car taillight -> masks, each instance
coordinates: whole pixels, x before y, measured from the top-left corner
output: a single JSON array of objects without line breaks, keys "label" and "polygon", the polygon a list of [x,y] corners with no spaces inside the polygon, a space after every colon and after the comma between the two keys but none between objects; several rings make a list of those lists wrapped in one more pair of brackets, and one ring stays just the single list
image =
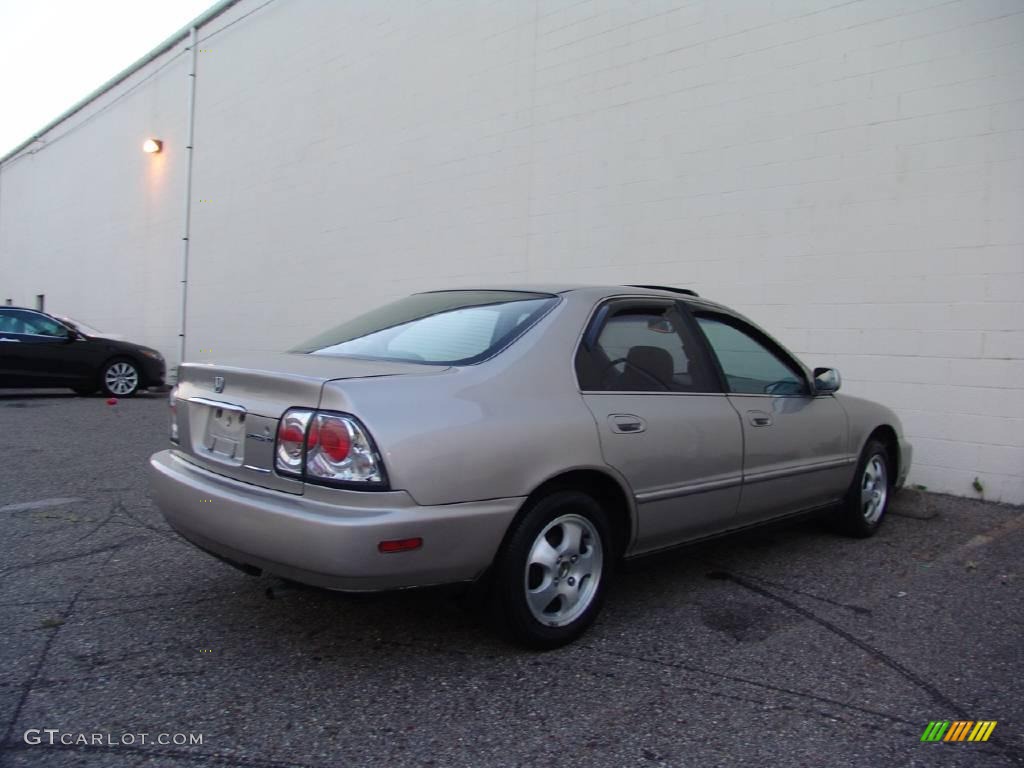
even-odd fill
[{"label": "car taillight", "polygon": [[352,446],[352,437],[349,431],[349,423],[342,419],[320,415],[315,418],[308,445],[310,449],[317,448],[325,454],[326,459],[336,464],[344,462],[349,456]]},{"label": "car taillight", "polygon": [[383,484],[383,471],[375,449],[368,435],[356,419],[348,415],[318,412],[310,429],[307,444],[306,471],[308,477],[339,483]]},{"label": "car taillight", "polygon": [[169,397],[170,421],[170,439],[174,444],[179,442],[176,399],[177,389],[176,385],[170,390]]},{"label": "car taillight", "polygon": [[300,476],[309,481],[331,485],[362,487],[382,487],[386,485],[383,467],[374,445],[366,430],[356,418],[346,414],[298,409],[291,409],[284,414],[279,425],[276,452],[276,467],[279,473]]},{"label": "car taillight", "polygon": [[279,473],[294,475],[302,475],[305,448],[306,432],[310,420],[313,415],[313,411],[302,409],[291,409],[284,414],[279,423],[275,451],[275,465]]}]

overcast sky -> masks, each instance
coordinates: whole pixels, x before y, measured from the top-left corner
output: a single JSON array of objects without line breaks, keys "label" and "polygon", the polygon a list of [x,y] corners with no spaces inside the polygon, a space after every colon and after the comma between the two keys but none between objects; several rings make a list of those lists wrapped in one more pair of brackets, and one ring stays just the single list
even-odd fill
[{"label": "overcast sky", "polygon": [[214,0],[18,0],[0,0],[0,103],[3,107],[0,122],[0,156],[17,146],[66,110],[214,4]]}]

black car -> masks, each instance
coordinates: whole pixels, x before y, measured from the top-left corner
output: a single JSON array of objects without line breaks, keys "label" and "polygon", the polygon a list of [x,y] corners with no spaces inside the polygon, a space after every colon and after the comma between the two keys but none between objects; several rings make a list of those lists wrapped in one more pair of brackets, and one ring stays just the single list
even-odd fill
[{"label": "black car", "polygon": [[36,310],[13,307],[0,307],[0,388],[69,387],[84,396],[100,390],[109,395],[120,397],[132,396],[140,388],[163,386],[166,370],[164,358],[157,350],[108,336],[84,324],[65,318],[58,318]]}]

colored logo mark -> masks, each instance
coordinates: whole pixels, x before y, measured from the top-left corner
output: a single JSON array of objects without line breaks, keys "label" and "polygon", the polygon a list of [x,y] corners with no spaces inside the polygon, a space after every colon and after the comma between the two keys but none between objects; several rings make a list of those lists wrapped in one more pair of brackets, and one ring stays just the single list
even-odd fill
[{"label": "colored logo mark", "polygon": [[921,735],[921,742],[960,742],[964,741],[979,742],[988,740],[998,721],[931,721]]}]

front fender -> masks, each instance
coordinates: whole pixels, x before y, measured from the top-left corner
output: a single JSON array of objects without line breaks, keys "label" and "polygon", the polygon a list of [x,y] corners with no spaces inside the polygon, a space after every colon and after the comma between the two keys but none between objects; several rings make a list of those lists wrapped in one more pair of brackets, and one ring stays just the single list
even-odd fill
[{"label": "front fender", "polygon": [[871,435],[877,430],[884,428],[891,429],[896,441],[898,473],[894,484],[898,487],[904,484],[912,462],[912,446],[906,439],[900,419],[893,410],[879,403],[862,398],[843,394],[835,394],[836,399],[847,414],[848,426],[848,450],[850,455],[855,457],[859,456]]}]

